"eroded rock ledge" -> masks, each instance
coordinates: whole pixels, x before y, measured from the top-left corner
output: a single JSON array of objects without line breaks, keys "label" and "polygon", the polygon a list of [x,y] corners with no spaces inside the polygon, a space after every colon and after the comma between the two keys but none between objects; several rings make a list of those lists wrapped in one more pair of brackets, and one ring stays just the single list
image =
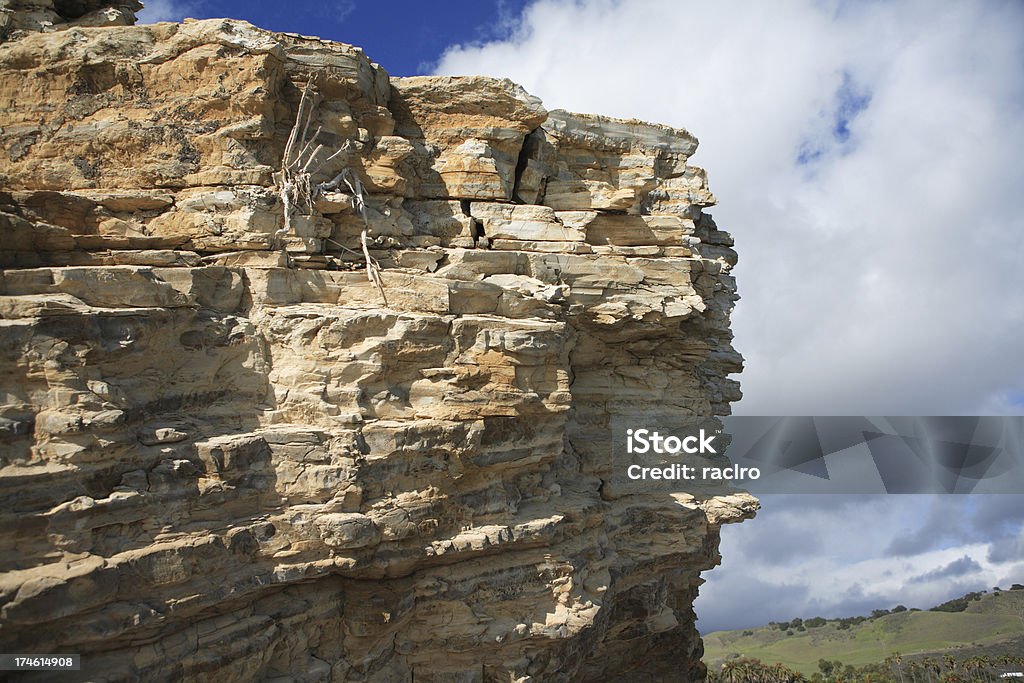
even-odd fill
[{"label": "eroded rock ledge", "polygon": [[[692,606],[701,571],[716,565],[719,526],[751,516],[757,503],[747,495],[708,491],[640,495],[611,489],[610,420],[659,413],[722,415],[739,396],[728,318],[735,297],[732,240],[701,210],[714,202],[703,171],[686,163],[698,143],[687,131],[552,110],[511,82],[484,78],[393,78],[351,45],[262,31],[237,20],[23,32],[0,47],[0,411],[0,651],[81,653],[90,680],[164,680],[505,681],[691,680],[703,674]],[[365,185],[371,254],[378,260],[387,303],[367,277],[352,196],[332,188],[294,216],[286,234],[277,176],[303,89],[311,80],[320,96],[312,125],[326,151],[348,148],[313,178],[317,184],[350,167]]]}]

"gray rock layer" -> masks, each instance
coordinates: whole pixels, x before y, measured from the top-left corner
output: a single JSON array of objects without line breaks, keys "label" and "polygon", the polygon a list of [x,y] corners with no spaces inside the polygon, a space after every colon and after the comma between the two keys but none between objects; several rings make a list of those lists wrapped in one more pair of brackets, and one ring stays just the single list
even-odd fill
[{"label": "gray rock layer", "polygon": [[[749,495],[709,489],[644,493],[607,485],[617,474],[609,437],[614,424],[656,416],[725,414],[737,398],[741,359],[730,347],[729,314],[735,298],[731,239],[701,210],[714,202],[702,170],[687,164],[697,139],[670,127],[553,111],[509,81],[475,77],[394,79],[353,46],[259,30],[241,21],[213,20],[133,27],[81,27],[19,35],[0,51],[0,431],[0,652],[81,652],[84,680],[249,680],[406,682],[696,680],[703,674],[692,606],[702,571],[717,565],[719,525],[751,517],[757,504]],[[309,83],[308,154],[323,145],[304,200],[284,206],[282,158]],[[364,188],[369,253],[379,265],[382,292],[367,277],[354,183],[316,190],[347,168]]]}]

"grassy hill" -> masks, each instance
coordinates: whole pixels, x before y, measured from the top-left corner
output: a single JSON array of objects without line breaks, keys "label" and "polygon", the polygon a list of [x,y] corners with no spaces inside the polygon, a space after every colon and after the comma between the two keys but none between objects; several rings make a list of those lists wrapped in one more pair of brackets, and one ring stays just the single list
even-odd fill
[{"label": "grassy hill", "polygon": [[820,626],[781,630],[776,625],[747,630],[715,632],[704,636],[705,652],[704,662],[715,671],[728,659],[741,656],[755,658],[767,663],[780,663],[807,676],[817,671],[819,659],[836,660],[856,666],[883,661],[890,654],[898,651],[908,658],[946,653],[963,654],[1016,649],[1024,639],[1024,589],[987,594],[968,602],[966,608],[959,612],[931,611],[903,611],[875,617],[842,629],[839,620],[832,620]]}]

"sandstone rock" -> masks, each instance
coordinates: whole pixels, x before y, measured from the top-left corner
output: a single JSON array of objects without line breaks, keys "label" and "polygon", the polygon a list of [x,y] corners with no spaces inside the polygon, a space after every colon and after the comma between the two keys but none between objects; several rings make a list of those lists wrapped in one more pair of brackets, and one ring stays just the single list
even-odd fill
[{"label": "sandstone rock", "polygon": [[593,245],[606,244],[618,246],[652,246],[657,245],[682,246],[685,236],[693,233],[693,223],[671,215],[659,216],[634,216],[615,214],[601,214],[586,225],[586,240]]},{"label": "sandstone rock", "polygon": [[[735,297],[733,240],[702,211],[714,202],[703,171],[688,164],[697,139],[668,126],[547,110],[512,82],[478,77],[392,79],[356,47],[301,36],[274,34],[231,19],[125,27],[135,3],[33,0],[0,5],[0,94],[9,104],[0,119],[0,493],[0,650],[82,653],[82,680],[586,681],[701,679],[701,647],[691,607],[704,570],[716,565],[719,527],[754,515],[752,497],[713,485],[640,492],[624,484],[610,445],[616,424],[727,414],[743,359],[732,349],[729,316]],[[285,226],[280,163],[308,83],[316,98],[309,117],[310,141],[338,157],[309,176],[310,195]],[[359,183],[317,189],[346,168]],[[382,286],[367,277],[362,231]]]},{"label": "sandstone rock", "polygon": [[125,26],[134,24],[135,20],[134,12],[142,8],[142,3],[135,0],[118,0],[114,2],[99,0],[77,0],[70,2],[61,2],[53,0],[5,0],[0,6],[0,41],[12,37],[16,37],[25,31],[49,31],[67,28],[71,26]]},{"label": "sandstone rock", "polygon": [[463,247],[470,248],[475,247],[474,220],[464,212],[460,202],[440,200],[406,200],[402,206],[410,213],[415,235],[443,247]]},{"label": "sandstone rock", "polygon": [[483,233],[490,239],[508,239],[528,241],[582,242],[585,238],[584,231],[563,225],[549,206],[515,205],[473,202],[470,207],[471,216],[482,223]]},{"label": "sandstone rock", "polygon": [[104,269],[82,268],[58,268],[51,271],[54,290],[74,296],[91,306],[102,307],[172,307],[188,305],[187,299],[173,288],[163,283],[149,268],[113,267]]},{"label": "sandstone rock", "polygon": [[515,172],[519,153],[525,136],[545,120],[548,114],[539,101],[511,81],[476,77],[463,78],[443,77],[393,78],[396,131],[409,139],[416,151],[406,167],[411,178],[412,195],[423,197],[447,197],[465,199],[511,199],[515,183]]},{"label": "sandstone rock", "polygon": [[139,441],[147,446],[153,446],[161,444],[177,443],[188,438],[188,433],[171,427],[161,427],[139,433]]},{"label": "sandstone rock", "polygon": [[[545,184],[544,203],[558,210],[605,209],[632,213],[670,213],[662,210],[652,210],[652,201],[668,191],[665,186],[674,187],[669,181],[686,174],[694,175],[685,161],[696,150],[697,140],[686,131],[637,121],[577,114],[557,110],[552,111],[543,129],[557,151],[554,156],[542,145],[532,158],[548,177]],[[701,206],[713,205],[713,196],[700,196]],[[678,211],[681,202],[677,201],[674,208]]]},{"label": "sandstone rock", "polygon": [[317,516],[315,523],[319,530],[324,543],[330,548],[357,548],[377,544],[380,539],[380,533],[373,521],[365,515],[357,513],[330,513]]}]

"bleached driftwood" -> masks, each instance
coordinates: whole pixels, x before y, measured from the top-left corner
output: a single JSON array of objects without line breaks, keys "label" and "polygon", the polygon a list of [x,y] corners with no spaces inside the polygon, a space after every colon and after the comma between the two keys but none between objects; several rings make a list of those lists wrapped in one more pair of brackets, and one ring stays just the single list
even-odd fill
[{"label": "bleached driftwood", "polygon": [[351,200],[353,207],[361,216],[363,223],[360,238],[362,250],[365,259],[368,279],[377,287],[386,305],[387,301],[380,275],[379,263],[370,255],[368,245],[369,220],[366,206],[363,186],[357,175],[349,168],[345,168],[330,181],[321,184],[316,187],[317,196],[344,183],[351,194]]},{"label": "bleached driftwood", "polygon": [[[319,126],[313,134],[308,134],[320,97],[311,80],[304,89],[300,101],[298,111],[283,154],[279,179],[279,191],[284,210],[284,225],[280,233],[289,234],[292,229],[292,218],[296,211],[304,211],[307,215],[313,212],[316,199],[324,193],[345,184],[350,193],[352,206],[361,216],[363,223],[360,240],[369,281],[375,285],[387,305],[387,300],[380,275],[380,264],[370,255],[368,243],[369,223],[363,186],[356,173],[346,167],[330,181],[313,186],[312,178],[329,163],[352,147],[351,140],[347,140],[332,154],[321,160],[323,145],[316,142],[323,128]],[[347,250],[343,245],[337,245]]]}]

